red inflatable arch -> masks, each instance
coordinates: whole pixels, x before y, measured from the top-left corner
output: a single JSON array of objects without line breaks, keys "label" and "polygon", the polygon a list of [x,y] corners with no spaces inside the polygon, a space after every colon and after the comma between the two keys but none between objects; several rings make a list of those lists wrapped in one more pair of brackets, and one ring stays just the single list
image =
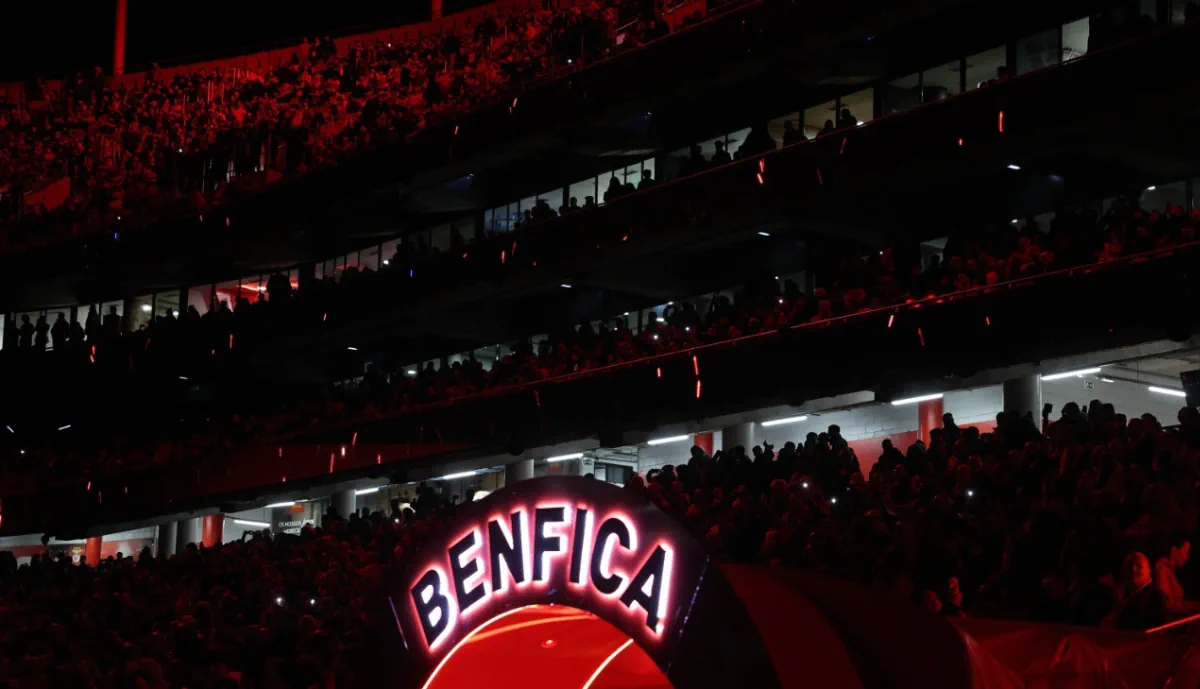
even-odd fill
[{"label": "red inflatable arch", "polygon": [[750,566],[721,567],[677,521],[637,495],[604,482],[576,477],[548,477],[520,482],[461,509],[452,524],[431,538],[410,569],[390,582],[383,651],[391,685],[405,689],[459,689],[476,686],[492,689],[789,689],[799,687],[854,689],[877,686],[970,687],[973,683],[962,640],[952,625],[905,604],[886,601],[839,585]]}]

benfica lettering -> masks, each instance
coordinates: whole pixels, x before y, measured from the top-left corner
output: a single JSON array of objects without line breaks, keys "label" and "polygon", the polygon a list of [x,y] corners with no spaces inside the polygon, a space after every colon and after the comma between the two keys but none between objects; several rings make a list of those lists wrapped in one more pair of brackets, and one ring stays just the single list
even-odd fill
[{"label": "benfica lettering", "polygon": [[422,572],[411,588],[411,601],[429,650],[434,650],[450,635],[456,624],[489,602],[529,587],[559,588],[565,586],[578,594],[591,595],[643,623],[646,633],[658,638],[663,632],[671,593],[674,550],[665,540],[646,542],[632,519],[619,511],[598,515],[591,507],[563,504],[540,504],[528,507],[517,507],[472,526],[448,547],[444,559],[439,558]]}]

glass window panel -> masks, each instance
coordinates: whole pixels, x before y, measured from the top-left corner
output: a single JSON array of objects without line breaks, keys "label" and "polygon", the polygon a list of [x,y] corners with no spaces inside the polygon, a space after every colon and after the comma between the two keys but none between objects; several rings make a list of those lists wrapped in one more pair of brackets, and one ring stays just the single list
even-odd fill
[{"label": "glass window panel", "polygon": [[801,141],[803,128],[800,123],[800,112],[794,112],[768,121],[768,132],[778,146],[790,145]]},{"label": "glass window panel", "polygon": [[1194,21],[1198,12],[1200,12],[1200,6],[1193,0],[1171,0],[1169,10],[1169,21],[1172,25],[1176,25],[1184,23],[1188,20],[1190,12]]},{"label": "glass window panel", "polygon": [[343,272],[352,268],[361,269],[361,259],[360,252],[351,252],[344,257]]},{"label": "glass window panel", "polygon": [[[636,190],[637,181],[640,179],[640,170],[634,171],[627,167],[625,168],[619,168],[613,171],[614,177],[620,182],[623,187],[627,187],[627,185],[632,185],[634,190]],[[622,193],[629,193],[630,189],[625,188]]]},{"label": "glass window panel", "polygon": [[382,262],[384,266],[389,265],[395,258],[399,244],[399,239],[393,239],[384,242],[382,249]]},{"label": "glass window panel", "polygon": [[750,135],[751,129],[748,127],[728,133],[725,138],[725,150],[730,156],[734,156]]},{"label": "glass window panel", "polygon": [[496,231],[507,232],[512,230],[515,226],[520,217],[519,205],[516,201],[507,205],[505,209],[505,214],[500,225]]},{"label": "glass window panel", "polygon": [[466,216],[453,221],[452,220],[451,227],[457,230],[461,238],[466,241],[470,241],[476,238],[477,231],[476,228],[476,221],[474,216]]},{"label": "glass window panel", "polygon": [[725,136],[720,136],[699,143],[700,150],[701,154],[706,160],[711,162],[713,156],[716,151],[716,143],[721,141],[724,145]]},{"label": "glass window panel", "polygon": [[[614,176],[613,172],[609,171],[601,174],[597,177],[598,191],[597,203],[603,203],[612,183]],[[617,181],[621,181],[618,177]]]},{"label": "glass window panel", "polygon": [[640,169],[633,179],[638,190],[648,189],[658,182],[655,172],[655,160],[652,158],[646,160],[639,164]]},{"label": "glass window panel", "polygon": [[1007,49],[1004,45],[978,53],[967,58],[966,82],[968,90],[977,88],[989,82],[999,79],[1002,72],[1007,72]]},{"label": "glass window panel", "polygon": [[154,305],[154,315],[164,317],[170,314],[177,318],[180,316],[179,310],[180,308],[179,299],[180,295],[178,291],[172,290],[160,292],[155,294]]},{"label": "glass window panel", "polygon": [[[92,308],[92,305],[79,305],[75,307],[75,322],[79,323],[81,327],[86,326],[86,322],[89,314]],[[99,318],[100,313],[98,309],[97,309],[95,318]]]},{"label": "glass window panel", "polygon": [[647,171],[651,172],[653,177],[657,173],[656,164],[656,158],[648,158],[642,162],[642,170],[643,172]]},{"label": "glass window panel", "polygon": [[1045,67],[1057,64],[1061,56],[1061,47],[1059,43],[1059,29],[1055,28],[1018,40],[1016,48],[1016,62],[1017,74],[1022,74]]},{"label": "glass window panel", "polygon": [[123,300],[115,300],[113,301],[105,302],[101,304],[100,312],[100,316],[102,320],[107,318],[114,317],[118,320],[118,326],[121,319],[126,316]]},{"label": "glass window panel", "polygon": [[497,347],[491,346],[477,349],[473,351],[474,359],[480,363],[484,369],[490,371],[497,360]]},{"label": "glass window panel", "polygon": [[[1037,215],[1032,218],[1034,224],[1039,232],[1046,234],[1050,231],[1052,224],[1056,217],[1056,213],[1052,211]],[[1033,229],[1027,223],[1022,226],[1026,229]]]},{"label": "glass window panel", "polygon": [[924,71],[922,85],[922,102],[933,102],[959,93],[961,89],[961,63],[958,59],[943,65]]},{"label": "glass window panel", "polygon": [[[49,340],[47,348],[52,350],[57,347],[62,347],[66,345],[66,338],[69,338],[70,327],[70,319],[71,311],[70,307],[49,308],[46,315],[46,322],[50,330],[48,334]],[[55,334],[55,327],[59,322],[61,317],[61,322],[60,329],[66,327],[65,331],[59,330],[59,337],[64,338],[62,342],[57,341]]]},{"label": "glass window panel", "polygon": [[889,82],[885,87],[883,110],[884,114],[890,114],[900,112],[915,107],[921,103],[920,83],[920,73],[915,73]]},{"label": "glass window panel", "polygon": [[217,305],[224,304],[231,310],[235,304],[235,300],[238,295],[238,283],[236,280],[215,284],[215,292]]},{"label": "glass window panel", "polygon": [[[242,278],[238,294],[245,302],[250,304],[257,303],[261,297],[265,294],[267,287],[267,282],[265,276],[254,275]],[[237,302],[235,297],[234,306],[236,307]]]},{"label": "glass window panel", "polygon": [[500,206],[489,211],[490,217],[490,221],[487,227],[489,232],[506,232],[508,228],[507,224],[508,210],[507,206]]},{"label": "glass window panel", "polygon": [[363,249],[360,253],[360,269],[365,270],[378,271],[380,267],[380,249],[379,245],[373,245]]},{"label": "glass window panel", "polygon": [[448,250],[451,246],[451,225],[448,223],[432,228],[430,232],[430,241],[431,247],[439,251],[443,251]]},{"label": "glass window panel", "polygon": [[840,104],[839,119],[844,120],[837,123],[841,126],[858,126],[874,119],[874,88],[869,88],[841,97]]},{"label": "glass window panel", "polygon": [[661,181],[676,179],[686,170],[685,166],[689,156],[689,148],[683,148],[671,152],[664,157],[664,164],[663,169],[655,171]]},{"label": "glass window panel", "polygon": [[641,325],[643,328],[657,321],[661,318],[665,305],[657,307],[643,310],[641,314]]},{"label": "glass window panel", "polygon": [[803,133],[809,139],[814,138],[824,130],[827,122],[831,130],[836,119],[836,101],[830,101],[820,105],[808,108],[803,111]]},{"label": "glass window panel", "polygon": [[544,201],[547,206],[556,214],[564,202],[563,195],[563,190],[558,188],[539,195],[538,197],[539,201]]},{"label": "glass window panel", "polygon": [[1181,207],[1186,207],[1186,186],[1184,181],[1179,181],[1174,183],[1155,185],[1144,190],[1139,200],[1140,207],[1148,211],[1164,211],[1168,204],[1177,205]]},{"label": "glass window panel", "polygon": [[587,197],[592,197],[594,201],[597,196],[597,178],[594,177],[571,184],[568,189],[568,205],[571,198],[575,199],[575,203],[580,207],[586,205]]},{"label": "glass window panel", "polygon": [[537,196],[529,196],[521,199],[519,203],[519,214],[513,223],[514,227],[518,221],[523,224],[532,219],[531,214],[537,200]]},{"label": "glass window panel", "polygon": [[1066,62],[1087,54],[1090,31],[1090,20],[1087,16],[1081,19],[1062,25],[1062,61]]},{"label": "glass window panel", "polygon": [[152,318],[153,306],[153,294],[148,294],[133,298],[131,302],[133,313],[128,315],[128,324],[127,331],[136,331],[141,329],[149,324]]},{"label": "glass window panel", "polygon": [[1137,4],[1137,8],[1140,13],[1138,17],[1140,27],[1150,30],[1157,21],[1158,15],[1158,4],[1157,0],[1140,0]]},{"label": "glass window panel", "polygon": [[36,311],[26,312],[14,314],[14,328],[15,332],[14,337],[18,346],[22,348],[32,347],[34,338],[35,329],[38,323],[40,312]]}]

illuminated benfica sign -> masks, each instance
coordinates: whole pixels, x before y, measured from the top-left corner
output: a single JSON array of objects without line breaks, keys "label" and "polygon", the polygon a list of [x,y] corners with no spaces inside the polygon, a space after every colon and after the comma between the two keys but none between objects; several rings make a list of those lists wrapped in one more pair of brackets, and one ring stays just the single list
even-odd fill
[{"label": "illuminated benfica sign", "polygon": [[674,549],[669,541],[645,533],[636,520],[623,508],[600,510],[588,502],[532,498],[472,522],[418,578],[410,592],[412,606],[420,622],[424,644],[436,650],[456,624],[496,598],[503,598],[512,590],[570,587],[619,607],[622,614],[635,615],[649,636],[662,636],[671,594]]},{"label": "illuminated benfica sign", "polygon": [[391,598],[406,646],[432,659],[442,655],[482,623],[507,610],[531,604],[561,604],[590,611],[618,627],[646,649],[668,649],[709,557],[676,521],[640,497],[614,485],[577,477],[550,477],[520,482],[461,509],[458,520],[429,542]]},{"label": "illuminated benfica sign", "polygon": [[[474,633],[509,612],[528,605],[562,605],[589,612],[620,630],[650,656],[676,688],[686,689],[739,686],[778,689],[778,680],[745,607],[700,543],[676,520],[631,491],[599,481],[578,477],[547,477],[519,482],[460,509],[455,520],[429,538],[418,556],[388,584],[387,602],[396,625],[379,638],[389,675],[382,683],[401,688],[423,687]],[[403,662],[396,662],[395,653],[404,650]]]}]

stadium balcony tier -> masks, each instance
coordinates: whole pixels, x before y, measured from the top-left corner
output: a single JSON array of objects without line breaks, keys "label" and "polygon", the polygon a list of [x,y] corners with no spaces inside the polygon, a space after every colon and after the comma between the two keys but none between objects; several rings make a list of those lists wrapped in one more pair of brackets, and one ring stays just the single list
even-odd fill
[{"label": "stadium balcony tier", "polygon": [[421,405],[387,410],[370,406],[320,424],[243,441],[231,436],[205,452],[184,450],[170,460],[138,466],[85,469],[80,477],[53,484],[42,474],[35,486],[6,481],[3,503],[4,533],[48,532],[76,538],[88,528],[118,529],[123,524],[218,506],[230,513],[283,489],[293,492],[356,479],[388,477],[400,482],[434,476],[449,463],[595,437],[603,448],[645,442],[652,430],[718,420],[742,410],[773,405],[800,409],[807,401],[872,389],[876,399],[889,400],[1037,372],[1037,362],[1050,358],[1090,365],[1120,348],[1155,342],[1189,343],[1195,324],[1196,310],[1181,307],[1197,298],[1195,266],[1200,246],[1193,242],[1088,266],[1033,274],[1015,280],[819,321],[757,332],[709,345],[684,347],[639,359]]},{"label": "stadium balcony tier", "polygon": [[[845,84],[868,80],[899,64],[923,65],[972,41],[984,41],[1087,15],[1092,2],[1067,2],[1048,10],[1034,2],[1023,2],[980,27],[978,2],[944,0],[935,3],[875,2],[848,8],[836,4],[803,8],[791,3],[736,3],[710,8],[710,19],[627,51],[613,49],[611,58],[548,65],[546,73],[518,82],[518,92],[497,97],[471,111],[430,119],[410,134],[376,133],[370,146],[338,159],[338,165],[309,165],[301,176],[294,165],[268,175],[275,161],[228,155],[197,163],[191,182],[211,174],[223,178],[201,183],[204,195],[221,188],[221,204],[208,199],[168,218],[109,205],[96,218],[98,225],[64,227],[52,213],[8,229],[5,236],[10,258],[0,265],[0,302],[19,297],[27,307],[79,301],[81,293],[108,293],[218,279],[233,265],[277,265],[313,260],[419,224],[479,202],[479,194],[446,194],[446,187],[471,175],[532,184],[540,175],[602,165],[602,160],[693,141],[731,122],[746,123],[795,107],[795,103]],[[498,182],[487,193],[502,193]]]},{"label": "stadium balcony tier", "polygon": [[[161,378],[156,397],[177,398],[179,378],[206,388],[202,396],[253,400],[266,382],[285,392],[361,375],[369,352],[386,351],[389,365],[417,362],[636,310],[747,281],[729,276],[788,274],[797,268],[819,276],[856,249],[911,245],[1027,213],[1019,208],[1075,205],[1192,175],[1196,148],[1189,74],[1167,76],[1154,66],[1175,61],[1200,28],[1191,24],[904,112],[671,181],[600,206],[534,222],[432,252],[374,247],[376,263],[359,270],[357,280],[331,284],[332,269],[313,282],[313,265],[290,282],[300,296],[269,314],[239,313],[197,340],[193,350],[237,350],[236,364],[219,368],[162,362],[148,368]],[[124,345],[60,352],[37,358],[2,355],[15,385],[46,390],[56,404],[60,387],[77,387],[81,373],[111,350],[122,372],[171,341],[150,330],[125,337]],[[269,267],[253,283],[177,290],[173,308],[183,312],[189,303],[205,310],[222,291],[254,297],[267,291]],[[1112,74],[1129,69],[1145,77],[1123,83],[1121,108],[1112,106]],[[47,417],[41,404],[29,398],[11,401],[17,414]],[[19,325],[10,317],[5,340],[15,341]],[[132,300],[125,308],[151,311],[151,303]],[[84,304],[75,317],[82,327],[89,310]]]}]

